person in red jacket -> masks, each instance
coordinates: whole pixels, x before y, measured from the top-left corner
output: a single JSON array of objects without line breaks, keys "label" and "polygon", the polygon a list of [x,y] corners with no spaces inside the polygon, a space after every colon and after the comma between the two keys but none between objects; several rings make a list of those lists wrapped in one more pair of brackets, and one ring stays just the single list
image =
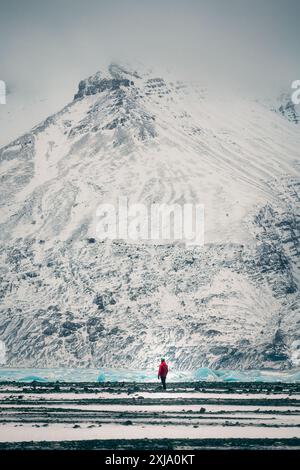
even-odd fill
[{"label": "person in red jacket", "polygon": [[168,372],[168,367],[167,363],[166,363],[164,358],[161,358],[161,363],[159,367],[158,374],[158,380],[160,377],[163,387],[163,389],[166,390],[166,379]]}]

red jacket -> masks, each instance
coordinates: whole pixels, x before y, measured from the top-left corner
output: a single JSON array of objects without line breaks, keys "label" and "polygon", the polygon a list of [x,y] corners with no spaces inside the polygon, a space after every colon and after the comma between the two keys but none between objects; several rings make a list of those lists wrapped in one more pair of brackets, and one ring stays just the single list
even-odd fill
[{"label": "red jacket", "polygon": [[158,373],[158,377],[166,377],[168,373],[168,366],[165,361],[163,363],[162,361],[159,367]]}]

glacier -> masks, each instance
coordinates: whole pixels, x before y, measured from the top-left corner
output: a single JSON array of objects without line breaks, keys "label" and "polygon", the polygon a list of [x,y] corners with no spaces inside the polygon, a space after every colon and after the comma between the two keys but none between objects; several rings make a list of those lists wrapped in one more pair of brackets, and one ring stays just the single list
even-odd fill
[{"label": "glacier", "polygon": [[[157,382],[157,372],[153,370],[109,369],[107,368],[99,369],[53,368],[54,369],[44,368],[20,368],[0,368],[0,382],[18,382],[27,383],[38,382],[42,383],[59,382],[63,383],[122,382]],[[286,371],[258,370],[226,370],[218,369],[214,370],[205,367],[195,370],[183,371],[171,369],[167,380],[174,382],[184,382],[182,383],[204,381],[215,382],[241,382],[296,383],[300,382],[300,369]]]},{"label": "glacier", "polygon": [[[0,149],[1,174],[0,223],[0,339],[5,345],[7,367],[48,368],[66,368],[151,369],[163,353],[179,371],[251,369],[294,369],[300,365],[299,302],[299,158],[300,138],[298,113],[286,100],[274,109],[261,101],[237,94],[219,94],[197,83],[185,83],[149,70],[138,71],[112,63],[107,69],[81,81],[72,102],[18,139]],[[205,246],[191,249],[175,243],[157,245],[142,243],[130,244],[123,240],[107,242],[95,239],[95,212],[100,203],[115,203],[120,196],[126,196],[131,203],[200,203],[205,205]]]}]

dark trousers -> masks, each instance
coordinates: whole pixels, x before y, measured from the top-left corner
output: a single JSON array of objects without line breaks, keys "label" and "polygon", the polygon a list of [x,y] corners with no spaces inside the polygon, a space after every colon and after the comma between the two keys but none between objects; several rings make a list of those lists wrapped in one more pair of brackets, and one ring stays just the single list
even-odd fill
[{"label": "dark trousers", "polygon": [[161,378],[161,382],[163,386],[163,389],[166,390],[166,377],[159,377]]}]

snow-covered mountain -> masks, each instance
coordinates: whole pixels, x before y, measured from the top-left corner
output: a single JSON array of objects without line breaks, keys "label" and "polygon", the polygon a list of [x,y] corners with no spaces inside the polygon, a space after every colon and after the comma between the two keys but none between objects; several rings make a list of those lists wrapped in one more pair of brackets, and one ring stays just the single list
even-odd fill
[{"label": "snow-covered mountain", "polygon": [[[160,354],[165,354],[175,368],[196,368],[202,366],[240,368],[267,367],[286,368],[300,365],[299,302],[299,159],[300,137],[298,118],[289,120],[286,112],[279,109],[277,113],[256,101],[238,96],[223,96],[198,85],[164,78],[148,71],[137,72],[112,63],[105,73],[100,72],[81,82],[72,102],[28,133],[0,150],[1,172],[1,294],[0,339],[6,343],[8,365],[45,366],[77,366],[152,367]],[[205,246],[192,249],[175,244],[159,245],[118,241],[108,243],[95,239],[95,212],[100,203],[116,203],[119,196],[127,196],[130,202],[200,203],[205,205]]]}]

